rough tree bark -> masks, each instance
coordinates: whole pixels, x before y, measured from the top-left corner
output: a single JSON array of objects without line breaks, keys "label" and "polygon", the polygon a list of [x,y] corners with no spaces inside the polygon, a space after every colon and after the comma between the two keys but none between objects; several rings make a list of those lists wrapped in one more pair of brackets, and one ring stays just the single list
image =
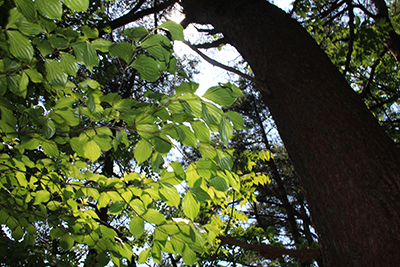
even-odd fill
[{"label": "rough tree bark", "polygon": [[263,81],[272,94],[264,94],[265,101],[276,122],[279,132],[297,171],[302,178],[301,182],[306,191],[311,213],[321,241],[325,266],[398,266],[400,259],[400,202],[398,198],[400,194],[400,154],[392,141],[384,132],[359,98],[349,86],[343,77],[304,29],[281,10],[264,0],[181,0],[188,21],[212,25],[223,34],[250,64],[257,79]]}]

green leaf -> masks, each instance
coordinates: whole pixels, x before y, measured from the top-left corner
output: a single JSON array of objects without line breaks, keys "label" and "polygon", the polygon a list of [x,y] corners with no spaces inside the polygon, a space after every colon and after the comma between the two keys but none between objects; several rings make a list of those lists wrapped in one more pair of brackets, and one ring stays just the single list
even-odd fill
[{"label": "green leaf", "polygon": [[221,140],[223,141],[226,146],[228,142],[232,137],[233,135],[233,127],[228,120],[224,117],[223,116],[220,124],[219,127],[219,132]]},{"label": "green leaf", "polygon": [[209,200],[212,200],[208,193],[202,189],[202,188],[198,186],[195,186],[190,189],[190,192],[192,192],[196,200],[200,202],[205,202]]},{"label": "green leaf", "polygon": [[207,180],[214,176],[216,172],[217,167],[213,161],[203,159],[196,162],[196,168],[198,175],[207,179]]},{"label": "green leaf", "polygon": [[21,147],[26,149],[31,150],[35,149],[40,145],[41,141],[39,139],[35,138],[31,138],[31,139],[26,140],[28,141],[23,141],[21,145]]},{"label": "green leaf", "polygon": [[91,140],[87,142],[87,143],[84,147],[84,156],[94,162],[99,158],[101,154],[101,150],[100,148],[94,140]]},{"label": "green leaf", "polygon": [[229,106],[233,104],[236,100],[238,96],[243,96],[242,92],[235,86],[229,83],[218,86],[216,86],[209,88],[203,96],[205,98],[210,100],[219,105],[224,106]]},{"label": "green leaf", "polygon": [[191,122],[191,125],[195,133],[196,138],[200,140],[202,142],[209,142],[210,140],[210,131],[208,127],[206,126],[204,122],[199,120],[196,120]]},{"label": "green leaf", "polygon": [[189,246],[185,244],[185,246],[182,254],[182,258],[185,264],[189,266],[191,266],[196,262],[197,258],[196,259],[196,254]]},{"label": "green leaf", "polygon": [[193,147],[197,147],[197,139],[194,134],[188,126],[184,125],[178,125],[176,128],[179,140],[180,142],[181,140],[182,144]]},{"label": "green leaf", "polygon": [[92,45],[95,49],[105,53],[108,52],[109,52],[109,47],[113,44],[110,41],[102,39],[97,39],[91,42]]},{"label": "green leaf", "polygon": [[88,9],[89,5],[89,0],[63,0],[63,3],[69,8],[74,11],[81,12],[81,11],[85,11]]},{"label": "green leaf", "polygon": [[188,191],[185,196],[182,202],[182,206],[184,214],[192,220],[194,220],[200,210],[200,203],[197,202],[190,191]]},{"label": "green leaf", "polygon": [[224,114],[232,121],[232,122],[236,130],[240,130],[245,129],[243,117],[238,113],[234,111],[229,111]]},{"label": "green leaf", "polygon": [[112,143],[112,139],[109,136],[102,134],[101,135],[98,131],[98,134],[93,137],[93,140],[95,140],[96,144],[99,146],[102,151],[107,151],[111,149],[112,148],[111,141]]},{"label": "green leaf", "polygon": [[61,49],[67,46],[68,45],[68,41],[64,36],[60,36],[55,34],[51,34],[49,37],[49,40],[52,47],[55,48]]},{"label": "green leaf", "polygon": [[36,0],[35,2],[36,6],[41,14],[45,17],[49,19],[61,19],[62,13],[62,6],[60,1],[58,0]]},{"label": "green leaf", "polygon": [[96,52],[94,48],[90,43],[84,42],[80,43],[73,46],[74,52],[77,59],[77,60],[83,64],[84,64],[91,72],[93,67],[99,64],[99,59]]},{"label": "green leaf", "polygon": [[199,148],[199,152],[200,150],[201,156],[205,159],[214,159],[216,157],[217,153],[216,148],[208,144],[204,143],[200,143]]},{"label": "green leaf", "polygon": [[57,146],[55,142],[43,141],[42,144],[42,148],[46,155],[53,157],[59,155],[59,151]]},{"label": "green leaf", "polygon": [[22,239],[23,236],[25,232],[20,226],[17,226],[16,228],[12,230],[12,236],[16,241],[20,241],[18,240]]},{"label": "green leaf", "polygon": [[129,64],[131,61],[133,57],[134,53],[134,48],[132,44],[124,42],[119,42],[121,43],[114,44],[109,47],[109,52],[111,56],[116,56],[122,59],[127,63]]},{"label": "green leaf", "polygon": [[199,86],[199,84],[198,83],[190,82],[185,82],[180,85],[175,87],[176,94],[180,94],[189,93],[194,94],[197,90]]},{"label": "green leaf", "polygon": [[10,45],[10,51],[12,55],[18,59],[23,60],[21,61],[29,62],[32,60],[34,51],[32,45],[27,38],[17,31],[7,31],[8,40]]},{"label": "green leaf", "polygon": [[64,72],[68,73],[67,74],[75,77],[78,70],[78,63],[76,59],[73,55],[69,54],[62,54],[61,57],[61,66]]},{"label": "green leaf", "polygon": [[33,204],[33,205],[37,205],[49,201],[50,197],[50,192],[49,192],[45,190],[40,190],[35,192],[35,200]]},{"label": "green leaf", "polygon": [[73,247],[74,243],[75,242],[73,238],[70,234],[71,233],[65,233],[60,239],[60,245],[65,251],[69,250]]},{"label": "green leaf", "polygon": [[142,218],[148,222],[152,224],[153,224],[157,225],[162,223],[165,222],[164,214],[163,216],[161,213],[154,209],[148,209],[143,215],[142,213]]},{"label": "green leaf", "polygon": [[35,69],[26,69],[25,71],[29,77],[32,82],[35,83],[41,83],[43,81],[43,77],[41,73],[40,73]]},{"label": "green leaf", "polygon": [[154,146],[156,151],[162,154],[166,154],[167,153],[171,150],[172,146],[171,142],[167,136],[162,134],[158,135],[160,136],[155,136],[153,139]]},{"label": "green leaf", "polygon": [[129,37],[131,40],[136,42],[143,38],[145,36],[149,34],[149,33],[146,28],[142,27],[138,27],[136,28],[129,28],[124,30],[123,34]]},{"label": "green leaf", "polygon": [[132,62],[131,66],[137,70],[140,74],[140,75],[143,80],[147,80],[151,82],[155,82],[159,77],[160,75],[157,62],[153,59],[144,55],[138,55],[138,57]]},{"label": "green leaf", "polygon": [[130,232],[133,234],[136,239],[140,238],[143,235],[144,231],[144,221],[141,217],[137,216],[136,216],[132,218],[129,225]]},{"label": "green leaf", "polygon": [[137,164],[141,164],[142,162],[146,160],[151,156],[152,152],[152,147],[150,143],[146,140],[142,139],[136,145],[134,151],[134,156],[137,162]]},{"label": "green leaf", "polygon": [[140,136],[141,136],[146,139],[154,137],[154,136],[159,130],[157,126],[158,125],[152,124],[139,124],[136,126],[137,132]]},{"label": "green leaf", "polygon": [[177,208],[179,207],[180,199],[179,193],[175,187],[165,184],[164,184],[162,188],[159,189],[159,193],[165,198],[167,204],[169,204],[174,206]]},{"label": "green leaf", "polygon": [[211,185],[217,190],[219,191],[223,191],[224,192],[228,190],[228,186],[225,180],[225,179],[222,178],[218,176],[215,177],[211,179],[210,180]]},{"label": "green leaf", "polygon": [[206,102],[203,102],[202,105],[202,109],[201,113],[202,115],[202,119],[205,121],[212,131],[214,131],[213,127],[211,126],[216,125],[220,126],[219,125],[222,118],[222,114],[223,114],[222,110],[214,105],[214,104]]},{"label": "green leaf", "polygon": [[56,127],[53,121],[51,120],[47,120],[44,125],[43,129],[43,133],[46,139],[49,139],[53,137],[56,131]]},{"label": "green leaf", "polygon": [[24,72],[23,71],[19,85],[19,92],[18,94],[24,98],[26,98],[28,83],[29,85],[29,80],[28,75]]},{"label": "green leaf", "polygon": [[47,72],[46,78],[51,84],[57,86],[61,86],[65,85],[67,81],[68,75],[63,71],[61,63],[55,60],[50,59],[46,59],[45,62],[46,74]]},{"label": "green leaf", "polygon": [[14,0],[15,3],[18,8],[27,20],[31,21],[35,21],[37,17],[35,4],[34,3],[32,0]]},{"label": "green leaf", "polygon": [[138,263],[145,263],[147,260],[149,256],[151,248],[148,248],[140,252],[138,259]]},{"label": "green leaf", "polygon": [[85,25],[82,28],[82,30],[85,36],[90,39],[94,39],[98,38],[99,33],[97,29],[96,28],[92,29],[89,26]]},{"label": "green leaf", "polygon": [[108,210],[109,213],[112,214],[116,215],[117,214],[121,213],[124,209],[125,205],[125,202],[123,201],[118,201],[116,202],[111,204]]},{"label": "green leaf", "polygon": [[173,21],[166,21],[161,25],[157,28],[167,29],[170,33],[173,40],[185,41],[184,40],[183,29],[182,25],[179,24]]}]

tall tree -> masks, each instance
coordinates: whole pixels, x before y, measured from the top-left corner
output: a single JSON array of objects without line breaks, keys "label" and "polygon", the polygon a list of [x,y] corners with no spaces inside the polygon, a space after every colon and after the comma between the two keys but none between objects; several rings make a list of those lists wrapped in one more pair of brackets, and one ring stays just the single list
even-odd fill
[{"label": "tall tree", "polygon": [[240,0],[199,1],[182,0],[187,23],[211,24],[225,36],[251,66],[270,111],[274,118],[283,141],[305,188],[311,211],[321,242],[324,261],[327,266],[396,265],[400,258],[400,237],[394,233],[399,232],[400,218],[399,213],[400,205],[396,199],[400,192],[400,155],[392,140],[387,136],[359,98],[349,86],[346,81],[315,42],[303,28],[280,9],[263,0],[246,1]]}]

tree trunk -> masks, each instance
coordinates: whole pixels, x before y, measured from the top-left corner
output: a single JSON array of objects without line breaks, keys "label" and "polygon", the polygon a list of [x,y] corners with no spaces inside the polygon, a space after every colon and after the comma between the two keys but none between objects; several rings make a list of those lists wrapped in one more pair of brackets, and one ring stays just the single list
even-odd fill
[{"label": "tree trunk", "polygon": [[398,266],[400,259],[400,200],[400,154],[392,141],[382,130],[377,122],[343,77],[304,29],[284,12],[264,0],[181,0],[188,21],[212,25],[223,34],[250,64],[257,79],[264,81],[271,93],[262,88],[265,102],[274,118],[283,141],[297,171],[301,178],[301,183],[306,191],[312,217],[321,240],[324,262],[326,266]]}]

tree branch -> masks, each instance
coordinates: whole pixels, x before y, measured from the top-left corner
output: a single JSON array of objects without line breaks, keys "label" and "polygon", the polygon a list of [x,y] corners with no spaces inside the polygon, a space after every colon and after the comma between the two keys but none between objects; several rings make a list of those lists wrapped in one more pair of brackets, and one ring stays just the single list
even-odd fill
[{"label": "tree branch", "polygon": [[194,45],[197,48],[202,49],[215,48],[228,43],[230,42],[225,38],[220,38],[222,39],[219,39],[210,43],[206,43]]},{"label": "tree branch", "polygon": [[259,80],[238,70],[220,63],[213,59],[212,59],[200,51],[196,46],[189,43],[188,41],[183,42],[187,45],[194,51],[199,55],[206,61],[212,65],[215,66],[219,67],[225,70],[236,74],[240,76],[253,82],[261,87],[260,90],[265,92],[269,95],[271,95],[271,91],[267,88],[265,86],[265,82]]},{"label": "tree branch", "polygon": [[311,259],[316,258],[321,256],[320,250],[316,248],[304,248],[296,250],[297,249],[288,249],[281,247],[276,247],[269,245],[259,245],[249,244],[245,242],[237,240],[233,238],[226,236],[220,236],[219,239],[225,244],[238,246],[244,249],[260,252],[261,255],[267,258],[272,259],[283,258],[283,255],[287,255],[292,257],[299,258],[301,262],[304,262]]},{"label": "tree branch", "polygon": [[140,1],[130,12],[123,16],[117,19],[113,20],[110,24],[111,29],[113,30],[129,23],[137,20],[146,16],[154,13],[159,12],[164,9],[175,4],[175,3],[179,1],[180,0],[168,0],[158,5],[148,9],[142,10],[136,13],[136,12],[143,3],[145,1]]}]

